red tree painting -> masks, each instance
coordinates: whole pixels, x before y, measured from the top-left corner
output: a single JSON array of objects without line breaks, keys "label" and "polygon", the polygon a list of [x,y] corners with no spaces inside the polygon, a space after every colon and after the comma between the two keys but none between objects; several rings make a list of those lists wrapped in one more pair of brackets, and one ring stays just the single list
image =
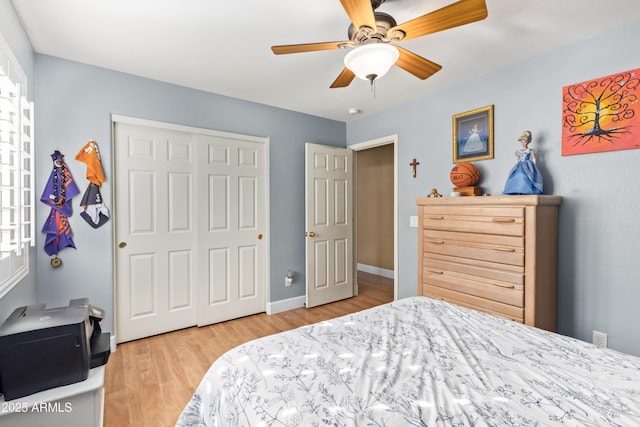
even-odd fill
[{"label": "red tree painting", "polygon": [[637,69],[563,87],[563,114],[562,155],[569,155],[627,149],[640,148],[640,105],[639,101],[640,89],[640,69]]}]

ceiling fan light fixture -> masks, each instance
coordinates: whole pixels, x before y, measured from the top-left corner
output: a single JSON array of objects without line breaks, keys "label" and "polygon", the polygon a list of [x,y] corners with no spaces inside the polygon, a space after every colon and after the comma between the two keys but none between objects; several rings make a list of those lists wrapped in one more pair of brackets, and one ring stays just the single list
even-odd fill
[{"label": "ceiling fan light fixture", "polygon": [[399,57],[399,53],[398,49],[391,45],[380,43],[373,43],[357,47],[347,54],[344,59],[345,66],[353,72],[360,79],[372,81],[385,75],[389,70],[397,61]]}]

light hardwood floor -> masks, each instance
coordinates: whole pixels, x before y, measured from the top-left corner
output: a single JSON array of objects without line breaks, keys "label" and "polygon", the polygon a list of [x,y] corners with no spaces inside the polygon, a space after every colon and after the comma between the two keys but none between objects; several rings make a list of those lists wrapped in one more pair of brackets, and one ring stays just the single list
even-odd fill
[{"label": "light hardwood floor", "polygon": [[104,427],[123,427],[127,426],[144,427],[173,426],[206,371],[215,359],[233,347],[253,339],[358,311],[388,302],[393,301],[393,280],[358,271],[359,295],[355,297],[311,309],[301,308],[272,315],[263,313],[200,328],[195,327],[118,345],[117,351],[111,355],[106,367]]}]

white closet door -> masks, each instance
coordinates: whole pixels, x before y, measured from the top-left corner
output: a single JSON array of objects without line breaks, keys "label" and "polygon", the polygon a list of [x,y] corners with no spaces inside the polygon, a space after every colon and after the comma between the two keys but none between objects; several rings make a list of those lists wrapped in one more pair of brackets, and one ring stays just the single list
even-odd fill
[{"label": "white closet door", "polygon": [[190,326],[196,323],[195,292],[195,244],[197,233],[195,226],[194,169],[195,153],[194,137],[189,134],[161,129],[117,123],[116,127],[115,202],[117,282],[116,286],[117,340],[123,342]]},{"label": "white closet door", "polygon": [[198,136],[198,145],[204,149],[198,159],[199,205],[198,263],[199,268],[198,297],[198,325],[204,325],[265,311],[266,265],[266,252],[267,244],[266,227],[265,144],[237,140],[228,137],[202,136]]},{"label": "white closet door", "polygon": [[[204,135],[192,132],[135,124],[116,122],[115,186],[116,262],[116,334],[118,343],[187,327],[221,321],[265,311],[266,259],[265,143]],[[224,151],[228,164],[223,172],[219,164]]]}]

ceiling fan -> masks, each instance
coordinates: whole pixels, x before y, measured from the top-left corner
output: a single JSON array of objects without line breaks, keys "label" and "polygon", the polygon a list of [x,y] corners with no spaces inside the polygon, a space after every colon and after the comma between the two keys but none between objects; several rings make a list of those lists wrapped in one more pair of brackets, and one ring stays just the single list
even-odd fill
[{"label": "ceiling fan", "polygon": [[386,0],[339,0],[352,22],[348,29],[348,40],[342,41],[272,46],[272,50],[276,55],[336,49],[356,48],[345,57],[345,64],[364,60],[366,50],[380,49],[386,55],[391,57],[385,67],[379,71],[367,71],[356,73],[346,65],[330,88],[348,87],[356,75],[361,78],[370,80],[372,85],[375,79],[382,76],[394,63],[406,71],[423,80],[438,72],[442,67],[435,63],[407,50],[392,44],[482,20],[488,16],[485,0],[462,0],[399,25],[391,15],[374,11]]}]

